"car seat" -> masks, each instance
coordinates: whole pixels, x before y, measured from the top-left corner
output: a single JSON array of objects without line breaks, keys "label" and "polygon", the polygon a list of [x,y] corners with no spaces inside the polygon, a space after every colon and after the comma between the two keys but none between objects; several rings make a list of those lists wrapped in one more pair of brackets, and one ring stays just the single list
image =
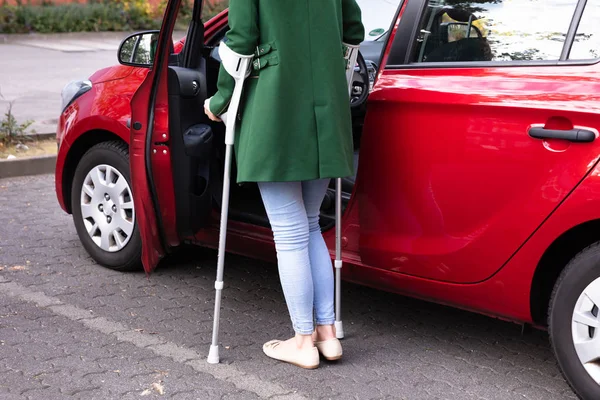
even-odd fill
[{"label": "car seat", "polygon": [[[431,29],[431,34],[428,38],[422,62],[444,62],[477,61],[491,61],[493,57],[492,51],[486,37],[487,33],[482,19],[479,19],[469,12],[462,9],[456,9],[445,7],[436,14]],[[462,23],[468,23],[472,30],[476,32],[477,36],[470,37],[448,42],[448,24],[453,22]]]}]

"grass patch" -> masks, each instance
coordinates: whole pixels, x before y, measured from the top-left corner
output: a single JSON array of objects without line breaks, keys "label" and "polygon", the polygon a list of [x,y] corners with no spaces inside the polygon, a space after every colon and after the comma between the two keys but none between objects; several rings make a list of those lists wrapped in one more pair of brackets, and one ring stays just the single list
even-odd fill
[{"label": "grass patch", "polygon": [[5,160],[11,155],[19,159],[23,158],[36,156],[55,155],[57,154],[57,143],[55,138],[48,139],[32,140],[23,141],[22,143],[15,141],[10,144],[5,144],[0,141],[0,159]]}]

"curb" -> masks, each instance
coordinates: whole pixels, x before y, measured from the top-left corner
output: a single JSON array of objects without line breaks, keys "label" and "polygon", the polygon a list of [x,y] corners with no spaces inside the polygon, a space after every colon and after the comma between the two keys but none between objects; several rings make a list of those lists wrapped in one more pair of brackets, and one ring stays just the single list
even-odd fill
[{"label": "curb", "polygon": [[137,31],[106,31],[102,32],[76,32],[54,33],[38,33],[34,32],[28,33],[9,33],[11,34],[4,33],[0,34],[0,44],[10,44],[18,41],[37,40],[46,40],[50,41],[58,39],[81,39],[102,40],[109,39],[122,40],[128,35],[135,33]]},{"label": "curb", "polygon": [[54,172],[57,159],[57,155],[53,155],[47,156],[30,157],[21,159],[5,160],[0,160],[0,179],[32,175],[47,174]]},{"label": "curb", "polygon": [[49,139],[56,138],[56,132],[52,132],[48,133],[33,133],[23,135],[26,136],[35,140],[45,140]]},{"label": "curb", "polygon": [[22,135],[18,135],[14,138],[18,140],[21,137],[28,138],[26,139],[41,140],[46,140],[56,138],[56,132],[50,132],[48,133],[26,133]]}]

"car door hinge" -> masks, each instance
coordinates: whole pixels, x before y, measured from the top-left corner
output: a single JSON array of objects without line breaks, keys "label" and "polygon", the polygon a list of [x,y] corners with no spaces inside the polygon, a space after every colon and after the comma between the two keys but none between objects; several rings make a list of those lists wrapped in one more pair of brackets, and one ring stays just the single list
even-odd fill
[{"label": "car door hinge", "polygon": [[160,144],[164,144],[168,142],[169,138],[167,133],[156,133],[154,136],[154,143]]},{"label": "car door hinge", "polygon": [[160,154],[167,155],[169,152],[169,148],[166,144],[162,143],[154,143],[152,151],[153,154]]}]

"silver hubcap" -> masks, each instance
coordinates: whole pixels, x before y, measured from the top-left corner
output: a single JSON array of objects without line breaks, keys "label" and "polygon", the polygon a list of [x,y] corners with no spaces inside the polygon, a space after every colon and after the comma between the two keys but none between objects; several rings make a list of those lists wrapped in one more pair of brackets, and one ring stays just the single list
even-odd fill
[{"label": "silver hubcap", "polygon": [[575,306],[572,319],[572,332],[574,344],[577,354],[581,362],[591,377],[600,385],[600,321],[599,317],[600,297],[600,278],[598,278],[587,286],[580,296]]},{"label": "silver hubcap", "polygon": [[130,187],[125,178],[117,169],[108,165],[97,165],[87,175],[82,186],[80,203],[81,212],[85,227],[92,240],[103,250],[110,252],[116,252],[126,246],[130,239],[134,228],[135,216],[133,200]]}]

